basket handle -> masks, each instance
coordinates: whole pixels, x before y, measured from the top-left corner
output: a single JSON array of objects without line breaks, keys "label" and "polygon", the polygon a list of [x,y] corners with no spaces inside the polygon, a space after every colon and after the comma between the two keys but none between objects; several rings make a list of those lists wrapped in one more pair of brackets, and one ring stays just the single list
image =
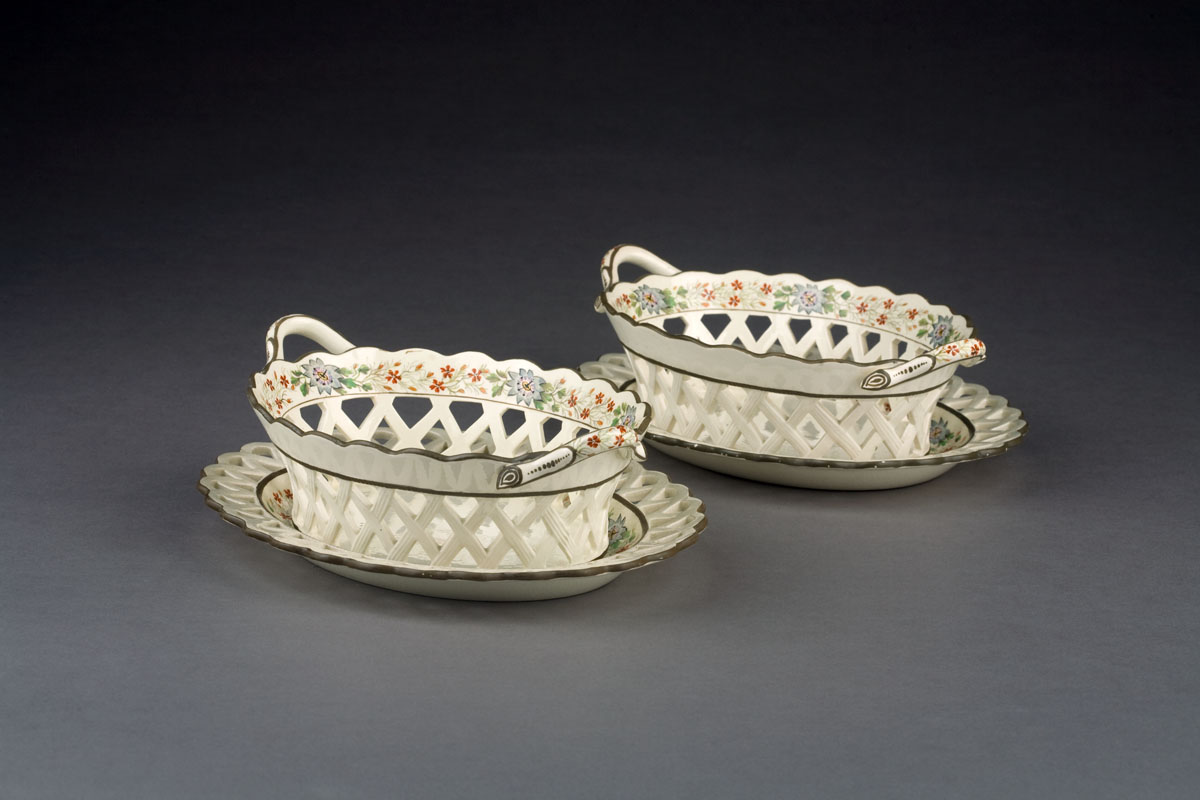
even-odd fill
[{"label": "basket handle", "polygon": [[968,338],[942,345],[893,367],[877,370],[869,374],[861,383],[862,389],[876,391],[895,386],[927,373],[935,368],[955,364],[966,367],[973,366],[986,359],[986,346],[978,339]]},{"label": "basket handle", "polygon": [[680,270],[647,250],[633,245],[619,245],[609,250],[602,262],[601,274],[603,290],[607,291],[619,281],[619,267],[626,263],[636,265],[653,274],[664,275],[674,275],[679,274]]},{"label": "basket handle", "polygon": [[269,327],[266,337],[267,363],[284,358],[283,343],[285,338],[290,335],[301,335],[311,340],[331,354],[338,354],[354,348],[354,345],[325,323],[310,316],[299,314],[283,316]]},{"label": "basket handle", "polygon": [[532,460],[506,466],[500,473],[497,480],[497,489],[511,489],[553,474],[582,459],[613,450],[630,447],[639,461],[644,460],[646,455],[639,431],[627,426],[610,426],[583,433],[568,443]]}]

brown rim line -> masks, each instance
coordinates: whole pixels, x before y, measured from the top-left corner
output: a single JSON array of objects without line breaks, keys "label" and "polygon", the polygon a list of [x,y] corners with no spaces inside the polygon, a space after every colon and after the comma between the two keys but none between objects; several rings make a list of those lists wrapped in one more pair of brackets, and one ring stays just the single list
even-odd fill
[{"label": "brown rim line", "polygon": [[[627,345],[623,344],[624,349],[629,353],[645,361],[667,370],[711,383],[779,394],[826,399],[867,400],[895,397],[907,397],[927,393],[937,389],[944,389],[955,376],[951,376],[941,383],[923,389],[885,394],[818,394],[789,389],[738,382],[690,371],[676,365],[663,362],[647,356]],[[931,375],[939,370],[952,367],[958,367],[957,363],[938,365],[924,374]]]},{"label": "brown rim line", "polygon": [[[650,529],[650,524],[644,513],[631,501],[618,493],[614,492],[611,500],[621,504],[635,517],[641,530],[641,534],[635,541],[613,555],[618,555],[639,543],[648,533]],[[263,494],[267,485],[281,475],[288,475],[288,470],[285,466],[267,474],[257,481],[254,490],[255,497],[258,503],[264,507]],[[593,561],[612,556],[601,555],[596,557]],[[288,524],[282,520],[278,520],[282,524]],[[304,534],[296,529],[300,536]]]},{"label": "brown rim line", "polygon": [[225,465],[215,464],[206,469],[196,487],[204,497],[206,505],[218,512],[222,519],[240,529],[247,535],[279,549],[308,559],[373,573],[396,575],[402,577],[442,580],[494,581],[501,580],[549,580],[557,578],[589,577],[601,574],[624,572],[669,558],[693,545],[707,526],[708,520],[705,504],[693,495],[688,487],[675,483],[688,492],[688,499],[695,499],[698,504],[694,513],[700,515],[692,530],[668,549],[647,554],[629,562],[588,567],[575,567],[541,571],[499,572],[485,573],[461,570],[426,570],[396,565],[375,564],[348,557],[317,551],[305,546],[279,541],[268,533],[255,529],[253,523],[229,511],[211,497],[211,490],[202,484],[211,467]]},{"label": "brown rim line", "polygon": [[659,443],[722,456],[750,461],[784,464],[788,467],[813,467],[823,469],[897,469],[903,467],[935,467],[939,464],[957,464],[1000,455],[1007,452],[1023,442],[1030,427],[1021,410],[1016,418],[1021,424],[1017,430],[1018,435],[995,446],[954,456],[927,456],[920,458],[886,459],[879,461],[835,461],[819,458],[789,458],[785,456],[772,456],[725,449],[652,433],[646,434],[651,443]]},{"label": "brown rim line", "polygon": [[[512,491],[498,492],[464,492],[434,489],[409,485],[383,482],[353,476],[316,466],[293,456],[285,451],[279,445],[271,444],[276,451],[293,462],[320,474],[347,481],[389,489],[393,489],[417,493],[463,497],[514,498],[556,495],[565,492],[593,489],[618,479],[634,460],[621,469],[606,477],[588,484],[574,484],[558,489],[539,491],[519,490],[533,482],[523,484]],[[405,451],[392,451],[400,453]]]},{"label": "brown rim line", "polygon": [[[607,290],[603,290],[598,298],[607,316],[621,318],[635,326],[653,331],[672,340],[693,343],[705,348],[731,350],[756,359],[779,359],[807,364],[842,363],[865,367],[878,367],[882,365],[903,363],[906,359],[887,359],[876,362],[861,362],[850,359],[807,359],[781,352],[756,353],[737,345],[707,343],[693,337],[670,333],[661,328],[617,310],[610,300],[610,295],[617,293],[618,287],[638,285],[630,281],[619,281]],[[966,328],[964,335],[979,338],[978,329],[969,315],[958,313],[948,306],[933,304],[921,295],[912,294],[898,295],[885,287],[878,286],[862,287],[839,278],[813,280],[801,275],[789,273],[769,275],[750,270],[738,270],[728,273],[711,273],[699,271],[683,271],[671,276],[648,275],[644,278],[680,279],[683,275],[724,279],[736,273],[776,281],[781,278],[820,284],[829,281],[843,281],[847,287],[859,292],[887,293],[899,300],[913,299],[927,305],[931,310],[936,308],[945,310],[951,316],[963,320]],[[787,312],[762,309],[753,312],[803,318],[807,316]],[[677,313],[654,316],[650,319],[665,319],[681,316]],[[853,324],[860,327],[873,328],[877,326],[841,321],[841,324]],[[928,345],[914,342],[924,347]]]}]

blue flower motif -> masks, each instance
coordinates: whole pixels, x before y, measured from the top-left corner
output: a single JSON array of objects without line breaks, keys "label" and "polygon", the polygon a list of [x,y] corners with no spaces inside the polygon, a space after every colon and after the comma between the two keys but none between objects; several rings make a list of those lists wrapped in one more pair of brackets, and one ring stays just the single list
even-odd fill
[{"label": "blue flower motif", "polygon": [[791,300],[800,312],[811,314],[822,311],[823,305],[823,296],[819,287],[813,284],[797,285],[793,287]]},{"label": "blue flower motif", "polygon": [[944,418],[939,418],[931,421],[929,435],[930,442],[936,445],[940,444],[950,436],[948,425],[948,421]]},{"label": "blue flower motif", "polygon": [[952,319],[948,316],[939,316],[934,324],[930,328],[928,339],[930,347],[937,347],[947,342],[952,334]]},{"label": "blue flower motif", "polygon": [[663,310],[667,307],[667,303],[666,299],[661,291],[652,287],[645,285],[640,285],[633,290],[633,298],[643,310],[649,313],[655,313]]},{"label": "blue flower motif", "polygon": [[627,548],[632,542],[633,534],[628,528],[624,516],[609,516],[608,532],[609,543],[604,554],[606,556],[620,552]]},{"label": "blue flower motif", "polygon": [[631,430],[635,427],[636,417],[636,407],[629,407],[612,423],[616,426],[621,426]]},{"label": "blue flower motif", "polygon": [[545,381],[542,377],[536,375],[530,370],[522,368],[516,371],[509,371],[506,386],[508,395],[516,398],[518,404],[523,404],[533,407],[536,403],[544,401]]},{"label": "blue flower motif", "polygon": [[311,386],[315,387],[320,394],[332,394],[333,390],[341,388],[342,380],[336,367],[324,363],[322,359],[313,358],[304,365],[305,373]]},{"label": "blue flower motif", "polygon": [[610,539],[617,537],[623,534],[627,531],[627,525],[623,516],[610,516],[608,522],[608,535]]}]

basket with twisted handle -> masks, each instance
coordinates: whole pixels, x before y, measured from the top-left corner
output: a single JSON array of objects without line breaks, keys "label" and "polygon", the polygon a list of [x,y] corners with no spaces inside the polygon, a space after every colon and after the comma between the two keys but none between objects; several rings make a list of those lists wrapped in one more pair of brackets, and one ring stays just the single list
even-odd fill
[{"label": "basket with twisted handle", "polygon": [[[636,374],[638,392],[654,409],[653,431],[685,441],[748,454],[855,461],[912,458],[929,450],[929,421],[939,396],[959,366],[972,366],[987,356],[968,319],[914,294],[899,295],[881,287],[860,287],[841,279],[813,280],[798,274],[768,274],[747,270],[719,273],[682,271],[641,247],[623,245],[610,250],[601,265],[602,289],[595,310],[607,314]],[[633,265],[648,273],[635,282],[620,280],[620,266]]]},{"label": "basket with twisted handle", "polygon": [[[250,378],[249,400],[290,473],[294,493],[293,520],[303,534],[351,553],[386,558],[412,565],[490,569],[569,566],[595,558],[607,547],[607,511],[619,474],[636,458],[644,458],[640,439],[649,419],[647,405],[605,380],[586,380],[569,368],[547,370],[524,360],[499,361],[477,351],[445,355],[421,348],[395,351],[355,346],[323,322],[301,314],[278,319],[267,333],[267,364]],[[301,334],[322,349],[289,362],[282,351],[285,337]]]}]

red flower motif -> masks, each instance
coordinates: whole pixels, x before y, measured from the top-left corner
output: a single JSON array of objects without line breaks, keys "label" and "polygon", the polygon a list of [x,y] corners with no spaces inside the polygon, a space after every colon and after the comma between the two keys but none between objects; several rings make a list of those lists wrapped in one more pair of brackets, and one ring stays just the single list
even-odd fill
[{"label": "red flower motif", "polygon": [[731,288],[737,291],[741,291],[744,287],[743,283],[739,280],[735,280],[731,282]]},{"label": "red flower motif", "polygon": [[583,419],[587,419],[590,415],[590,409],[585,407],[580,412],[580,417]]},{"label": "red flower motif", "polygon": [[291,489],[286,489],[285,488],[284,493],[288,499],[293,499],[293,493]]},{"label": "red flower motif", "polygon": [[953,356],[958,356],[960,352],[960,347],[956,344],[950,344],[945,347],[945,351],[948,355]]},{"label": "red flower motif", "polygon": [[594,404],[597,405],[601,404],[604,400],[605,396],[602,392],[597,392],[594,398]]},{"label": "red flower motif", "polygon": [[280,492],[273,492],[272,496],[274,501],[278,505],[282,504],[282,498]]},{"label": "red flower motif", "polygon": [[715,292],[705,284],[701,291],[701,297],[705,300],[711,301],[715,299]]},{"label": "red flower motif", "polygon": [[385,378],[386,381],[393,384],[400,382],[402,377],[400,373],[396,370],[389,370]]},{"label": "red flower motif", "polygon": [[773,288],[770,283],[763,283],[759,288],[762,293],[766,294],[770,294]]},{"label": "red flower motif", "polygon": [[740,297],[736,295],[732,295],[729,301],[730,305],[735,307],[740,304]]},{"label": "red flower motif", "polygon": [[468,374],[471,382],[479,382],[483,377],[483,373],[478,369],[472,369]]},{"label": "red flower motif", "polygon": [[[276,397],[275,402],[277,409],[277,413],[281,413],[283,409],[284,405],[284,401]],[[288,402],[291,403],[290,399]]]},{"label": "red flower motif", "polygon": [[885,310],[889,310],[894,306],[894,301],[890,298],[884,301],[883,306]]},{"label": "red flower motif", "polygon": [[445,390],[445,386],[443,382],[435,379],[430,383],[429,389],[437,393],[441,392]]},{"label": "red flower motif", "polygon": [[623,445],[625,440],[623,435],[617,434],[614,440],[614,444],[619,447],[619,446]]},{"label": "red flower motif", "polygon": [[274,390],[274,384],[272,380],[268,378],[264,380],[265,387],[269,390]]},{"label": "red flower motif", "polygon": [[861,302],[857,305],[855,310],[860,313],[866,313],[869,308],[868,304],[864,301],[865,302]]},{"label": "red flower motif", "polygon": [[607,411],[612,412],[615,407],[615,402],[611,400],[607,403]]},{"label": "red flower motif", "polygon": [[595,448],[599,447],[600,443],[600,437],[597,435],[591,435],[587,440],[588,447]]},{"label": "red flower motif", "polygon": [[877,325],[885,325],[887,321],[887,315],[882,314],[877,317],[875,324]]},{"label": "red flower motif", "polygon": [[914,308],[907,311],[907,315],[910,320],[915,319],[915,317],[919,315],[919,310]]},{"label": "red flower motif", "polygon": [[291,388],[290,382],[287,376],[283,375],[277,375],[278,380],[281,386],[285,388]]},{"label": "red flower motif", "polygon": [[973,356],[978,354],[981,350],[981,343],[976,340],[972,340],[970,347],[970,354]]},{"label": "red flower motif", "polygon": [[567,397],[567,405],[570,407],[575,407],[578,401],[577,395],[573,392]]},{"label": "red flower motif", "polygon": [[452,367],[446,365],[441,368],[442,377],[445,379],[451,378],[456,370]]}]

